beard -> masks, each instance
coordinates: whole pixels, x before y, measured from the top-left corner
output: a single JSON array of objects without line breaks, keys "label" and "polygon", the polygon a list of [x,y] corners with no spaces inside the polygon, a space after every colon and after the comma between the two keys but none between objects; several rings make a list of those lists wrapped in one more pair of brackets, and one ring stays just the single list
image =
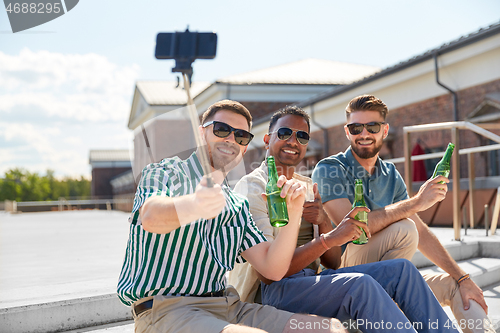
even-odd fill
[{"label": "beard", "polygon": [[[224,142],[218,142],[211,145],[209,145],[209,152],[210,163],[212,167],[216,170],[220,170],[226,173],[233,169],[240,162],[242,158],[242,154],[240,149],[238,145]],[[235,154],[229,155],[222,153],[217,149],[222,149],[233,152]]]},{"label": "beard", "polygon": [[361,158],[362,159],[369,159],[374,157],[379,153],[382,148],[383,142],[383,140],[378,141],[374,139],[374,146],[369,148],[367,147],[361,147],[356,143],[363,140],[359,139],[354,142],[354,144],[351,144],[351,148],[357,156]]}]

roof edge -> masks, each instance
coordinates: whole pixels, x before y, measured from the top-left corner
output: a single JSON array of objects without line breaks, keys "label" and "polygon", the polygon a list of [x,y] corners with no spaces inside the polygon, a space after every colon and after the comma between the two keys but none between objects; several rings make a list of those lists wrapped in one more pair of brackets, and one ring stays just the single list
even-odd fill
[{"label": "roof edge", "polygon": [[324,100],[333,97],[384,77],[395,73],[428,60],[432,58],[436,55],[441,55],[480,41],[500,33],[500,22],[488,26],[490,27],[484,28],[465,36],[463,36],[453,41],[444,44],[440,47],[430,50],[418,56],[413,57],[408,60],[387,68],[366,78],[360,80],[330,92],[321,93],[307,100],[297,104],[297,106],[302,107],[308,106]]}]

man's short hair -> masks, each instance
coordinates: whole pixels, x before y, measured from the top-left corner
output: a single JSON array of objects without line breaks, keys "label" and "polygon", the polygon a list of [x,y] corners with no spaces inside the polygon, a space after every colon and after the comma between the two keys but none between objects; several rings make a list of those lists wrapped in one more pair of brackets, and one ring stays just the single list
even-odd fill
[{"label": "man's short hair", "polygon": [[227,110],[241,115],[245,117],[247,121],[250,131],[252,124],[252,116],[246,107],[240,103],[236,101],[228,100],[223,100],[213,104],[203,113],[202,118],[202,122],[201,120],[202,125],[213,118],[218,111],[223,110]]},{"label": "man's short hair", "polygon": [[286,115],[294,115],[299,116],[305,119],[307,123],[308,127],[308,133],[310,130],[310,118],[307,112],[305,112],[302,108],[295,106],[287,106],[275,112],[272,116],[269,125],[269,133],[271,133],[273,127],[277,122],[280,118]]},{"label": "man's short hair", "polygon": [[387,115],[389,111],[387,105],[383,101],[372,95],[362,95],[352,99],[348,104],[346,108],[346,118],[349,119],[351,113],[358,111],[378,111],[385,121]]}]

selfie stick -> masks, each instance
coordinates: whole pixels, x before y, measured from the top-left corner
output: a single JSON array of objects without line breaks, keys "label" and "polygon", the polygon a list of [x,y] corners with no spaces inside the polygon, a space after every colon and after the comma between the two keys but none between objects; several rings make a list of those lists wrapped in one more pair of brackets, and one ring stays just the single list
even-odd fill
[{"label": "selfie stick", "polygon": [[190,32],[188,27],[185,32],[165,33],[158,33],[157,38],[155,57],[158,59],[175,59],[176,65],[171,72],[178,72],[182,73],[184,84],[184,88],[187,94],[187,108],[197,148],[197,155],[207,180],[207,187],[213,187],[212,169],[207,152],[207,145],[202,139],[199,129],[200,125],[199,118],[196,108],[190,93],[191,78],[193,73],[192,64],[196,59],[213,59],[216,53],[217,37],[215,33],[206,33]]},{"label": "selfie stick", "polygon": [[207,180],[207,187],[213,187],[213,181],[211,171],[211,165],[210,165],[206,149],[207,145],[202,140],[199,131],[200,121],[199,123],[199,118],[194,102],[191,97],[190,92],[190,83],[188,79],[188,75],[184,72],[183,73],[184,87],[186,91],[187,95],[187,107],[190,118],[194,136],[197,147],[197,153],[202,167],[206,176]]}]

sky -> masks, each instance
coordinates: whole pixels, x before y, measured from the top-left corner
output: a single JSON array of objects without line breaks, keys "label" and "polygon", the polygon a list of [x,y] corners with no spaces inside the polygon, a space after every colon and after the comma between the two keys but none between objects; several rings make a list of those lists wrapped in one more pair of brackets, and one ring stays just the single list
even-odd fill
[{"label": "sky", "polygon": [[177,76],[170,72],[175,62],[153,58],[157,32],[183,31],[216,32],[218,36],[217,57],[213,60],[196,60],[193,81],[214,81],[219,78],[309,58],[325,59],[386,68],[500,21],[500,1],[496,0],[363,0],[261,1],[223,1],[113,0],[81,0],[72,10],[54,20],[22,32],[12,33],[5,7],[0,8],[0,179],[8,169],[21,168],[44,175],[47,169],[55,171],[56,176],[90,177],[89,153],[90,149],[131,149],[132,133],[127,126],[135,84],[139,80],[175,80]]}]

